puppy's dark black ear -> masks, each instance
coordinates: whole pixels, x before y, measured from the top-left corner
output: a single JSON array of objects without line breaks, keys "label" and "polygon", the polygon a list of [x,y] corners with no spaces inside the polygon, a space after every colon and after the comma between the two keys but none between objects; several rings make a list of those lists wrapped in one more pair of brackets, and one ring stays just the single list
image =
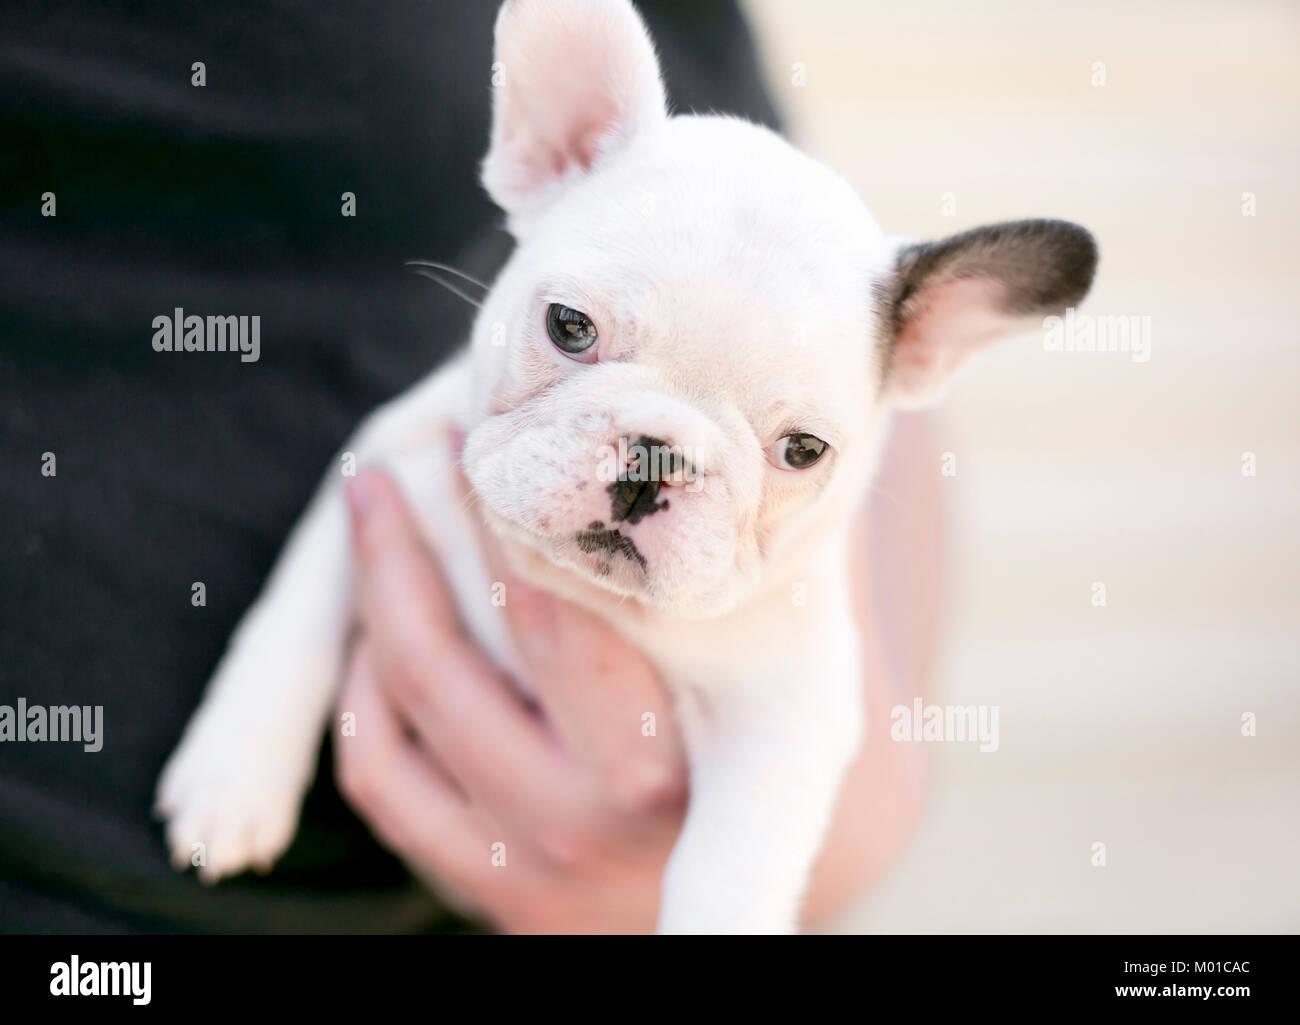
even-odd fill
[{"label": "puppy's dark black ear", "polygon": [[877,287],[888,350],[884,383],[885,400],[902,407],[922,406],[937,400],[957,369],[978,351],[1041,322],[1043,317],[1079,303],[1091,287],[1098,257],[1092,234],[1074,223],[1056,220],[1024,220],[980,227],[936,242],[906,243],[899,247],[892,270]]}]

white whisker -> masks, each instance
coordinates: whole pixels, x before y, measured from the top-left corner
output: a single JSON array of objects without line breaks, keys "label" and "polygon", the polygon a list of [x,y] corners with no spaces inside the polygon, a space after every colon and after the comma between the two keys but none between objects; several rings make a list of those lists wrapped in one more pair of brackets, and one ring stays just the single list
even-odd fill
[{"label": "white whisker", "polygon": [[430,271],[420,268],[416,268],[415,273],[436,282],[455,295],[476,308],[481,308],[481,302],[468,295],[451,283],[442,279]]},{"label": "white whisker", "polygon": [[872,484],[868,489],[869,494],[874,495],[878,495],[890,501],[900,510],[904,512],[908,512],[910,507],[896,495],[885,489]]},{"label": "white whisker", "polygon": [[450,273],[476,286],[485,293],[489,290],[489,286],[470,275],[452,266],[435,261],[419,260],[408,260],[405,265],[412,266],[425,267]]}]

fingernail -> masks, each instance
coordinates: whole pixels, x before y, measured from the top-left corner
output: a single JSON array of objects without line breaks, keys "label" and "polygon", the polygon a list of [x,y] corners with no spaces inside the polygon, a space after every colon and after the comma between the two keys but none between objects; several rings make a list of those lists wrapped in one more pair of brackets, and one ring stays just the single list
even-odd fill
[{"label": "fingernail", "polygon": [[450,431],[450,438],[453,455],[456,460],[459,461],[465,442],[465,436],[464,432],[457,428],[453,427]]}]

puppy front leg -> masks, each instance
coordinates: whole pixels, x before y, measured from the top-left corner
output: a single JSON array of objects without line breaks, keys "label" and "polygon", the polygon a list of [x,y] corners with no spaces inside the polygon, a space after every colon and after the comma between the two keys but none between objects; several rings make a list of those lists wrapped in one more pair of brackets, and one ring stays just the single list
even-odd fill
[{"label": "puppy front leg", "polygon": [[[214,673],[201,704],[159,778],[156,805],[167,822],[166,835],[173,862],[179,869],[197,863],[201,878],[211,882],[250,867],[269,867],[287,846],[296,829],[300,802],[313,776],[321,737],[339,682],[352,615],[351,546],[342,474],[335,468],[327,476],[281,554],[260,597],[242,619]],[[346,447],[362,466],[372,462],[391,463],[407,453],[428,451],[445,442],[445,426],[453,414],[455,397],[465,392],[453,365],[375,413]]]},{"label": "puppy front leg", "polygon": [[861,735],[862,707],[857,675],[818,680],[810,677],[818,671],[806,664],[783,679],[733,689],[709,702],[690,700],[683,703],[682,718],[691,760],[691,798],[684,828],[667,866],[658,931],[662,933],[789,933],[796,929],[801,900],[832,813],[842,779]]},{"label": "puppy front leg", "polygon": [[268,868],[287,846],[296,828],[300,800],[309,784],[341,660],[349,606],[349,553],[347,520],[341,483],[329,481],[318,493],[294,531],[261,596],[242,619],[214,673],[201,704],[163,770],[157,789],[157,809],[167,820],[166,836],[173,864],[182,869],[194,861],[203,880],[211,882],[249,867]]}]

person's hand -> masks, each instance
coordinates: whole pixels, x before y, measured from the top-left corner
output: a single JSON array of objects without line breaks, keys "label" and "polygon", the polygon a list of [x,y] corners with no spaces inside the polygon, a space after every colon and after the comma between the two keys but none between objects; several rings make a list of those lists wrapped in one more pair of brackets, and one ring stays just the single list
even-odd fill
[{"label": "person's hand", "polygon": [[[663,869],[683,822],[688,772],[668,698],[646,658],[593,616],[510,577],[491,538],[481,536],[491,580],[505,584],[505,615],[535,704],[523,700],[510,681],[462,631],[457,611],[394,483],[383,473],[368,470],[350,484],[359,628],[338,711],[355,716],[355,735],[334,736],[339,788],[386,846],[446,884],[506,931],[648,932],[656,922]],[[646,713],[653,713],[654,733],[646,736]]]}]

